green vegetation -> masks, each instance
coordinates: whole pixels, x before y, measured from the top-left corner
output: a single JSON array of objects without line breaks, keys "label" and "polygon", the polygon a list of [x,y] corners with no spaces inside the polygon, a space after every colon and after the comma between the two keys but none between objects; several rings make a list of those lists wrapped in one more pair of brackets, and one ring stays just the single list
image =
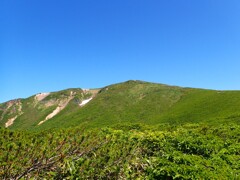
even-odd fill
[{"label": "green vegetation", "polygon": [[85,106],[81,108],[74,108],[72,103],[71,107],[67,107],[59,116],[56,116],[38,128],[41,129],[45,129],[49,127],[58,127],[58,123],[63,127],[74,127],[83,124],[91,128],[96,127],[104,127],[107,125],[111,125],[115,123],[136,123],[140,122],[145,123],[149,123],[156,115],[164,112],[180,99],[180,97],[182,94],[182,89],[178,87],[166,86],[167,85],[156,84],[139,81],[126,81],[128,82],[112,85],[104,88],[98,93],[96,97]]},{"label": "green vegetation", "polygon": [[[127,81],[127,82],[111,85],[101,89],[100,91],[96,90],[90,90],[86,91],[79,89],[69,89],[52,93],[40,101],[35,101],[35,96],[25,99],[20,100],[22,108],[22,114],[15,110],[20,108],[16,103],[7,110],[7,103],[0,104],[0,116],[1,114],[0,126],[4,126],[9,119],[18,115],[12,126],[9,126],[10,129],[19,129],[42,130],[53,128],[58,128],[75,127],[83,124],[87,128],[105,127],[109,125],[125,123],[142,123],[150,125],[154,125],[160,123],[168,123],[181,125],[187,123],[205,123],[209,124],[228,123],[240,123],[240,91],[222,91],[199,89],[177,87],[140,81]],[[43,120],[58,107],[69,99],[69,101],[61,111],[53,117],[42,124],[38,125]],[[88,103],[82,107],[78,105],[84,100],[91,97],[95,97]]]},{"label": "green vegetation", "polygon": [[53,92],[40,101],[36,99],[36,96],[32,96],[26,99],[14,100],[6,103],[0,104],[0,126],[5,126],[5,123],[11,118],[16,116],[17,117],[13,124],[8,128],[15,129],[27,129],[32,130],[36,128],[41,121],[42,121],[58,107],[64,106],[66,103],[68,106],[68,101],[75,104],[74,105],[75,109],[76,108],[80,106],[78,105],[82,100],[91,96],[91,93],[83,93],[83,90],[74,88],[76,89],[71,88],[73,89],[69,89],[57,92]]},{"label": "green vegetation", "polygon": [[16,129],[29,129],[33,128],[43,119],[54,110],[57,106],[55,104],[49,107],[45,107],[43,104],[35,105],[35,102],[34,97],[31,97],[27,99],[24,99],[20,102],[22,102],[22,111],[28,113],[24,113],[21,115],[16,119],[11,127],[11,128]]},{"label": "green vegetation", "polygon": [[235,179],[240,179],[240,126],[235,124],[213,126],[209,125],[189,124],[182,126],[173,126],[165,124],[160,124],[153,127],[139,124],[134,124],[124,125],[122,124],[109,128],[86,130],[82,127],[59,130],[49,130],[40,132],[12,131],[5,129],[0,129],[0,179],[26,179],[30,178],[39,179],[133,179]]},{"label": "green vegetation", "polygon": [[[0,126],[5,127],[6,123],[15,118],[14,123],[7,128],[0,128],[0,179],[127,179],[240,179],[240,91],[221,91],[187,88],[137,81],[128,81],[124,83],[115,84],[101,89],[90,90],[70,89],[48,94],[39,99],[35,96],[25,99],[14,100],[0,105]],[[45,118],[57,110],[62,109],[51,118],[41,124]],[[82,100],[88,100],[94,98],[82,107]]]},{"label": "green vegetation", "polygon": [[126,81],[128,82],[113,85],[103,88],[95,98],[85,106],[81,108],[74,108],[73,104],[62,112],[61,115],[54,117],[38,128],[43,129],[55,127],[58,128],[60,124],[63,127],[73,127],[84,124],[85,126],[90,128],[99,127],[104,127],[108,125],[126,123],[143,123],[151,125],[158,123],[170,123],[174,124],[197,123],[217,124],[220,123],[240,123],[240,91],[220,91],[199,89],[185,88],[160,84],[149,83],[140,81]]}]

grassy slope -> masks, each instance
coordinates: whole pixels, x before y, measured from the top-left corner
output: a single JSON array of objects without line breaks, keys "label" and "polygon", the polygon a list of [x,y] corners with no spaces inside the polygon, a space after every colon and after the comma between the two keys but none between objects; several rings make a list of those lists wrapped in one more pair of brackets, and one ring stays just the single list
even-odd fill
[{"label": "grassy slope", "polygon": [[88,104],[82,108],[78,109],[72,105],[65,109],[65,112],[48,121],[42,126],[40,128],[44,129],[48,127],[63,127],[76,126],[83,123],[87,126],[94,127],[101,127],[118,123],[133,123],[140,122],[149,124],[168,123],[204,122],[212,123],[227,122],[239,122],[240,108],[240,91],[220,91],[197,89],[174,87],[176,86],[168,86],[160,84],[156,84],[137,81],[128,81],[128,82],[117,84],[104,88],[96,98]]},{"label": "grassy slope", "polygon": [[166,122],[200,122],[219,123],[228,122],[230,121],[240,123],[240,91],[215,91],[211,90],[189,89],[185,89],[185,94],[180,101],[176,104],[167,112],[163,115],[160,119]]},{"label": "grassy slope", "polygon": [[176,102],[181,98],[182,92],[181,88],[177,87],[172,87],[164,85],[159,84],[155,84],[137,81],[129,81],[125,83],[116,84],[105,88],[98,94],[94,100],[90,101],[87,105],[80,109],[75,110],[74,106],[69,106],[60,114],[54,118],[45,123],[41,128],[52,127],[57,127],[60,123],[62,127],[63,126],[75,126],[85,122],[88,126],[95,127],[101,127],[107,125],[111,125],[115,123],[128,122],[142,122],[146,123],[149,121],[158,113],[164,112]]},{"label": "grassy slope", "polygon": [[[9,127],[12,129],[31,129],[37,127],[39,122],[45,119],[46,116],[53,112],[53,110],[57,108],[57,103],[62,100],[68,98],[71,92],[72,91],[76,92],[75,99],[74,97],[75,104],[80,102],[75,102],[82,98],[82,90],[80,89],[68,89],[61,91],[52,93],[44,99],[42,101],[38,102],[34,99],[35,96],[30,97],[22,100],[22,110],[24,113],[15,120],[12,126]],[[51,101],[56,103],[48,108],[45,104],[48,102],[52,102]]]},{"label": "grassy slope", "polygon": [[[79,99],[83,98],[80,94],[69,102],[67,107],[56,116],[36,128],[40,130],[55,127],[65,127],[83,125],[79,127],[62,130],[53,130],[34,133],[26,131],[9,131],[0,127],[2,150],[0,176],[9,179],[20,174],[33,165],[36,161],[44,164],[55,156],[57,160],[53,167],[43,168],[29,173],[33,178],[41,175],[47,179],[65,177],[72,178],[81,177],[87,179],[101,179],[100,177],[107,179],[118,179],[122,177],[132,179],[147,177],[151,179],[170,179],[174,178],[185,179],[239,179],[239,125],[230,124],[222,125],[222,123],[235,122],[240,123],[240,91],[219,91],[185,88],[134,81],[129,81],[104,88],[97,96],[84,107],[79,108]],[[33,108],[34,96],[22,101],[24,114],[14,124],[12,128],[27,129],[35,129],[36,124],[44,117],[54,109],[46,109],[39,106],[39,110]],[[68,94],[68,90],[53,94],[44,100],[58,99]],[[112,124],[114,128],[93,129],[83,134],[84,126],[91,127],[101,127]],[[138,124],[128,124],[141,122],[154,126],[150,126]],[[202,122],[207,124],[201,125],[188,123]],[[174,125],[186,123],[183,127]],[[80,154],[81,158],[74,160]],[[85,95],[84,99],[90,96]],[[5,105],[1,104],[0,109]],[[156,125],[160,123],[168,123]]]},{"label": "grassy slope", "polygon": [[22,110],[24,113],[16,119],[11,127],[13,129],[19,129],[17,128],[26,129],[32,128],[35,126],[50,113],[56,108],[56,106],[52,106],[48,108],[38,108],[33,106],[34,102],[34,97],[30,97],[30,98],[23,100],[22,101]]},{"label": "grassy slope", "polygon": [[[198,89],[175,87],[177,86],[170,86],[139,81],[129,81],[113,85],[103,88],[97,96],[85,106],[81,108],[78,105],[82,99],[87,99],[91,94],[82,94],[82,90],[78,89],[69,89],[53,93],[46,97],[43,101],[50,101],[65,98],[69,95],[71,91],[76,91],[77,95],[69,103],[60,113],[51,119],[39,126],[36,125],[56,108],[56,105],[45,109],[39,102],[36,109],[34,107],[34,97],[31,97],[22,101],[24,114],[17,118],[11,128],[12,129],[43,129],[55,127],[74,127],[80,125],[84,125],[88,127],[102,127],[116,124],[127,123],[143,123],[155,125],[155,124],[164,123],[176,124],[202,122],[209,123],[240,122],[240,91],[219,91]],[[5,123],[5,121],[1,121],[1,125]],[[5,106],[1,103],[1,107]]]}]

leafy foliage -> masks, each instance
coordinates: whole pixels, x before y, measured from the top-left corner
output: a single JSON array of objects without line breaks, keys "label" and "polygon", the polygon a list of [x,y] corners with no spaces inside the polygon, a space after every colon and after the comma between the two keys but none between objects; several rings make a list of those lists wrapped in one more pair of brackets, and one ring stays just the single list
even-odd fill
[{"label": "leafy foliage", "polygon": [[140,124],[127,124],[129,125],[115,126],[109,128],[86,130],[80,127],[61,130],[49,130],[41,132],[12,131],[5,129],[0,129],[0,179],[19,179],[23,178],[48,179],[156,179],[240,179],[240,126],[235,124],[213,126],[209,125],[189,124],[181,126],[161,125],[152,127]]}]

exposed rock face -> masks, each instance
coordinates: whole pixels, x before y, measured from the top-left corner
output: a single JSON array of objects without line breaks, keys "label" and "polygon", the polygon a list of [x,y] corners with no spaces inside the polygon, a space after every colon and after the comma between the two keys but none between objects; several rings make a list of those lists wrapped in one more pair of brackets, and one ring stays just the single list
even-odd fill
[{"label": "exposed rock face", "polygon": [[[57,105],[58,105],[56,109],[54,109],[51,113],[47,115],[45,119],[39,122],[38,125],[40,125],[47,121],[48,120],[52,118],[62,111],[68,104],[72,99],[74,99],[77,94],[76,92],[72,91],[70,91],[70,93],[68,97],[64,98],[65,99],[58,100]],[[98,90],[95,90],[83,89],[83,93],[82,91],[81,95],[83,98],[82,100],[81,98],[81,103],[79,103],[80,108],[81,107],[85,105],[93,99],[98,92]],[[46,106],[50,106],[56,104],[56,102],[52,101],[46,103]],[[84,97],[86,95],[91,97],[87,99],[84,98]],[[43,97],[45,97],[42,99],[49,95],[44,96],[43,94],[39,97]]]},{"label": "exposed rock face", "polygon": [[16,115],[15,117],[8,119],[9,120],[5,123],[5,127],[8,127],[12,125],[14,121],[17,117]]},{"label": "exposed rock face", "polygon": [[79,104],[80,106],[81,107],[85,105],[93,99],[93,97],[90,98],[85,100],[84,100]]},{"label": "exposed rock face", "polygon": [[48,115],[47,116],[44,120],[39,122],[38,125],[40,125],[46,121],[54,117],[55,116],[65,108],[71,100],[76,96],[73,96],[77,94],[72,91],[70,92],[70,96],[66,99],[61,100],[58,105],[56,109],[51,113]]},{"label": "exposed rock face", "polygon": [[88,89],[84,89],[72,88],[74,89],[69,89],[61,91],[49,93],[40,93],[30,97],[26,99],[18,99],[9,101],[5,103],[0,104],[0,125],[6,127],[10,127],[17,122],[22,125],[23,123],[27,127],[31,122],[31,126],[35,126],[40,125],[47,121],[47,120],[51,119],[57,115],[68,106],[71,101],[78,109],[85,105],[91,100],[95,97],[99,90],[95,89],[94,90]]},{"label": "exposed rock face", "polygon": [[47,97],[50,93],[40,93],[35,96],[35,100],[40,101]]},{"label": "exposed rock face", "polygon": [[5,108],[1,108],[2,112],[1,119],[0,118],[1,122],[3,120],[6,115],[7,117],[7,122],[5,123],[5,127],[8,127],[12,125],[17,118],[23,114],[22,109],[22,104],[21,99],[16,99],[18,100],[13,100],[6,102],[6,104]]}]

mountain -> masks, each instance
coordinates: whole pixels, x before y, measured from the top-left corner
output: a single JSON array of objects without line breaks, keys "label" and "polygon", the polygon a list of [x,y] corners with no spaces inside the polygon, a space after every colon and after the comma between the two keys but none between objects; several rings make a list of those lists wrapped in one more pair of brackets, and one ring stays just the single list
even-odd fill
[{"label": "mountain", "polygon": [[141,81],[131,81],[110,85],[106,87],[97,89],[79,89],[75,88],[49,93],[40,93],[25,99],[19,99],[13,100],[0,104],[0,126],[12,129],[31,129],[36,130],[52,128],[74,127],[80,125],[87,127],[85,128],[96,127],[101,127],[125,123],[143,123],[153,125],[161,123],[175,124],[196,123],[226,123],[231,122],[240,123],[240,91],[222,91],[179,87]]},{"label": "mountain", "polygon": [[17,99],[0,104],[0,141],[1,145],[0,166],[0,179],[139,179],[239,179],[240,175],[239,159],[240,137],[240,91],[221,91],[181,87],[138,81],[128,81],[97,89],[70,89],[48,93],[40,93],[25,99]]}]

